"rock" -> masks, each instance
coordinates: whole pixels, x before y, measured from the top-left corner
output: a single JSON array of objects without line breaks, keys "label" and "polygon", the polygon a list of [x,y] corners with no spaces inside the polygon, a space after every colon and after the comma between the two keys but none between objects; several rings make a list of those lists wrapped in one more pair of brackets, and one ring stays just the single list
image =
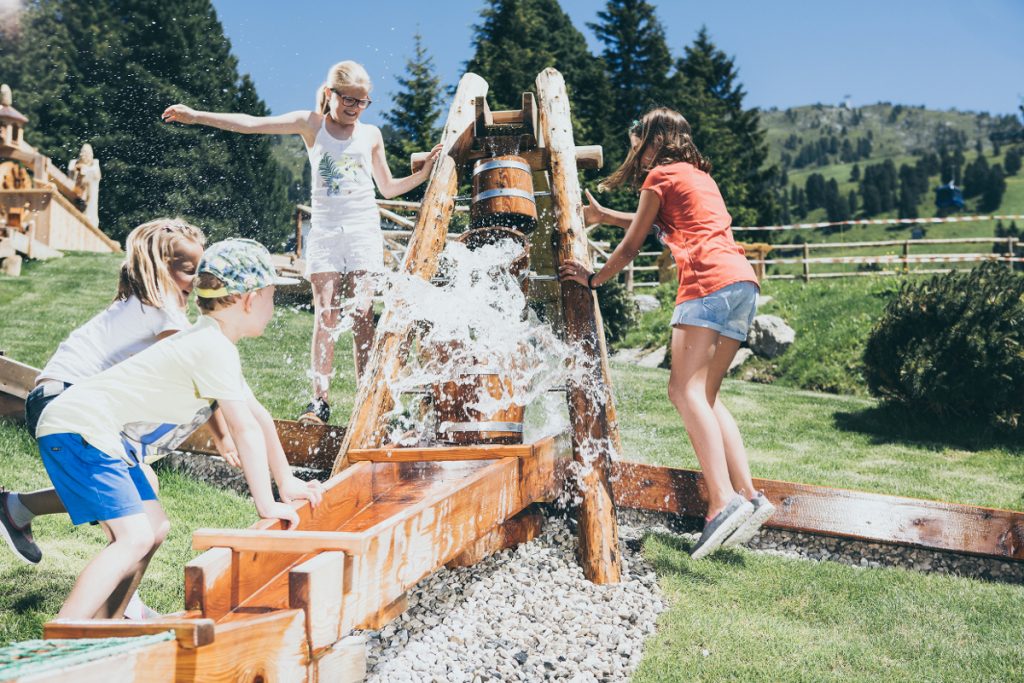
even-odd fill
[{"label": "rock", "polygon": [[636,364],[641,367],[654,368],[659,367],[664,360],[667,353],[667,346],[662,346],[654,351],[642,357]]},{"label": "rock", "polygon": [[795,339],[795,330],[786,324],[781,317],[770,315],[759,315],[754,318],[747,340],[747,344],[757,355],[767,358],[774,358],[785,352]]},{"label": "rock", "polygon": [[616,351],[609,359],[611,361],[627,363],[636,363],[645,355],[645,351],[642,349],[627,348]]},{"label": "rock", "polygon": [[639,294],[634,296],[634,299],[640,314],[660,309],[661,305],[656,296],[645,294]]},{"label": "rock", "polygon": [[755,354],[750,348],[743,347],[738,349],[727,371],[731,372],[742,365],[747,360]]},{"label": "rock", "polygon": [[767,295],[758,294],[756,298],[756,306],[759,310],[763,306],[773,301],[774,297]]}]

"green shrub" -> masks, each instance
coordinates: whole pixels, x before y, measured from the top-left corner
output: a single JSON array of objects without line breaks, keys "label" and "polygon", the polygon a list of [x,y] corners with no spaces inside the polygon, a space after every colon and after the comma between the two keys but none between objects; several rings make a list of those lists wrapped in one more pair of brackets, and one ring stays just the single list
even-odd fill
[{"label": "green shrub", "polygon": [[599,287],[598,298],[600,311],[603,319],[606,342],[610,345],[622,338],[630,328],[636,324],[639,318],[639,311],[633,296],[628,292],[624,284],[619,282],[618,278],[613,278]]},{"label": "green shrub", "polygon": [[969,272],[954,272],[925,281],[906,283],[890,302],[868,338],[864,355],[865,375],[870,391],[883,399],[895,401],[943,419],[966,419],[990,424],[1004,430],[1024,429],[1024,278],[999,264],[987,263]]}]

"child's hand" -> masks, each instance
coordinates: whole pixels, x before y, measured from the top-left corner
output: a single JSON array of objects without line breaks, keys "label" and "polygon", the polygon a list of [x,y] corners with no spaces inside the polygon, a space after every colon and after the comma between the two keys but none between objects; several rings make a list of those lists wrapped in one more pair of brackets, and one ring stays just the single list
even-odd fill
[{"label": "child's hand", "polygon": [[563,263],[559,268],[559,279],[575,281],[585,286],[589,287],[588,279],[593,272],[587,269],[584,265],[576,261],[570,260]]},{"label": "child's hand", "polygon": [[584,189],[584,192],[589,203],[583,206],[583,216],[585,225],[589,226],[601,223],[603,218],[604,207],[598,203],[589,190]]},{"label": "child's hand", "polygon": [[257,510],[261,518],[268,519],[278,519],[284,521],[284,529],[292,529],[298,526],[300,520],[295,510],[289,504],[278,502],[273,502],[266,506],[264,510]]},{"label": "child's hand", "polygon": [[241,461],[233,440],[230,434],[225,434],[219,439],[215,432],[214,437],[215,446],[218,453],[224,460],[234,467],[241,468]]},{"label": "child's hand", "polygon": [[317,480],[305,482],[293,476],[291,476],[278,484],[278,492],[282,501],[289,503],[301,499],[308,500],[312,507],[316,507],[322,500],[324,492],[322,483]]},{"label": "child's hand", "polygon": [[420,170],[419,173],[424,176],[428,176],[432,170],[435,161],[440,154],[443,146],[440,142],[433,147]]},{"label": "child's hand", "polygon": [[166,108],[162,115],[162,120],[166,123],[174,122],[189,125],[195,123],[196,119],[196,111],[188,106],[181,104],[175,104]]}]

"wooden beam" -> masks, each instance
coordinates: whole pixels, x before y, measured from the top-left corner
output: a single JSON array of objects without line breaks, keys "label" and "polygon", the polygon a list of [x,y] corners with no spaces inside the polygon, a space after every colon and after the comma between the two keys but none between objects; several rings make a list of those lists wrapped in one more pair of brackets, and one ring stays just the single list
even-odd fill
[{"label": "wooden beam", "polygon": [[[1016,560],[1024,561],[1024,513],[1020,512],[893,496],[773,480],[754,478],[754,482],[779,508],[765,526],[772,528]],[[698,471],[663,467],[630,462],[615,462],[614,489],[618,504],[626,507],[702,518],[706,511],[706,491],[702,476]]]},{"label": "wooden beam", "polygon": [[73,620],[58,619],[45,623],[43,629],[45,639],[68,639],[130,637],[154,634],[174,630],[176,642],[183,648],[192,649],[208,645],[214,641],[215,633],[213,620],[204,618],[190,619],[159,618],[138,621],[122,619],[107,619]]},{"label": "wooden beam", "polygon": [[378,462],[420,462],[443,461],[484,460],[508,457],[528,457],[534,453],[532,445],[474,445],[466,446],[412,448],[401,448],[353,449],[348,452],[349,462],[365,461]]},{"label": "wooden beam", "polygon": [[344,585],[343,579],[345,558],[342,552],[324,552],[289,570],[289,608],[303,610],[309,647],[312,652],[336,643],[340,637],[341,603]]},{"label": "wooden beam", "polygon": [[379,630],[409,609],[408,608],[408,594],[403,592],[400,596],[387,605],[368,616],[365,619],[357,628],[361,630]]},{"label": "wooden beam", "polygon": [[[327,469],[331,467],[344,436],[344,429],[338,426],[305,424],[288,420],[274,420],[275,425],[288,461],[290,465],[320,469]],[[179,446],[179,450],[212,455],[218,455],[208,425],[203,425]]]},{"label": "wooden beam", "polygon": [[35,386],[40,370],[0,354],[0,392],[24,401]]},{"label": "wooden beam", "polygon": [[[447,118],[442,137],[442,149],[427,185],[415,229],[404,258],[403,269],[406,273],[429,281],[437,269],[438,256],[444,247],[457,189],[457,161],[471,140],[476,98],[486,96],[487,83],[476,74],[466,74],[460,81]],[[335,460],[333,473],[337,474],[348,465],[346,454],[350,448],[373,448],[381,445],[384,437],[383,418],[394,403],[387,383],[401,368],[405,361],[414,328],[410,322],[397,320],[391,309],[385,311],[378,325],[371,355],[361,381],[346,434]]]},{"label": "wooden beam", "polygon": [[327,652],[320,654],[314,663],[315,669],[310,683],[362,683],[366,676],[367,666],[366,645],[367,639],[365,635],[350,635],[342,639],[331,647]]},{"label": "wooden beam", "polygon": [[[579,527],[580,561],[586,577],[595,583],[606,584],[619,582],[621,559],[611,486],[608,477],[611,466],[609,449],[617,442],[608,415],[608,406],[613,406],[610,390],[602,369],[603,331],[598,326],[597,303],[593,292],[576,282],[563,281],[560,286],[566,338],[580,349],[583,373],[572,373],[566,388],[572,427],[574,458],[584,471],[580,488]],[[557,70],[549,68],[538,75],[536,83],[540,103],[542,131],[551,162],[550,176],[559,238],[556,265],[571,259],[590,265],[590,257],[582,214],[582,198],[578,179],[569,102],[564,80]],[[591,400],[595,386],[606,399],[603,404]]]},{"label": "wooden beam", "polygon": [[197,610],[206,617],[217,620],[232,609],[232,566],[233,552],[227,548],[211,548],[187,563],[184,568],[184,580],[185,610]]},{"label": "wooden beam", "polygon": [[117,681],[131,681],[135,683],[166,683],[173,674],[179,648],[174,640],[164,640],[144,646],[128,649],[120,649],[99,659],[81,661],[34,673],[30,665],[24,668],[23,673],[14,678],[3,678],[4,683],[90,683],[111,683]]},{"label": "wooden beam", "polygon": [[343,532],[323,531],[245,529],[221,529],[201,528],[193,532],[192,546],[194,550],[204,550],[210,548],[229,548],[236,552],[276,552],[294,554],[302,554],[332,550],[338,550],[350,553],[358,553],[364,551],[365,539],[363,535]]},{"label": "wooden beam", "polygon": [[465,567],[472,566],[498,552],[532,540],[542,531],[545,518],[536,505],[532,505],[520,513],[496,526],[447,563],[447,567]]}]

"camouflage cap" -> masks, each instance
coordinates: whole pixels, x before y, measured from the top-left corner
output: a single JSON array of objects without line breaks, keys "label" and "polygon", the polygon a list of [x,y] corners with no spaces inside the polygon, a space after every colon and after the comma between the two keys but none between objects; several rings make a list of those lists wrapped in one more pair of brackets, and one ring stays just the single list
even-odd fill
[{"label": "camouflage cap", "polygon": [[196,288],[196,295],[203,298],[217,298],[254,291],[273,285],[297,284],[300,280],[278,276],[272,262],[270,252],[261,244],[253,240],[240,238],[234,238],[217,242],[206,249],[199,263],[197,273],[209,273],[224,282],[224,286],[217,289]]}]

